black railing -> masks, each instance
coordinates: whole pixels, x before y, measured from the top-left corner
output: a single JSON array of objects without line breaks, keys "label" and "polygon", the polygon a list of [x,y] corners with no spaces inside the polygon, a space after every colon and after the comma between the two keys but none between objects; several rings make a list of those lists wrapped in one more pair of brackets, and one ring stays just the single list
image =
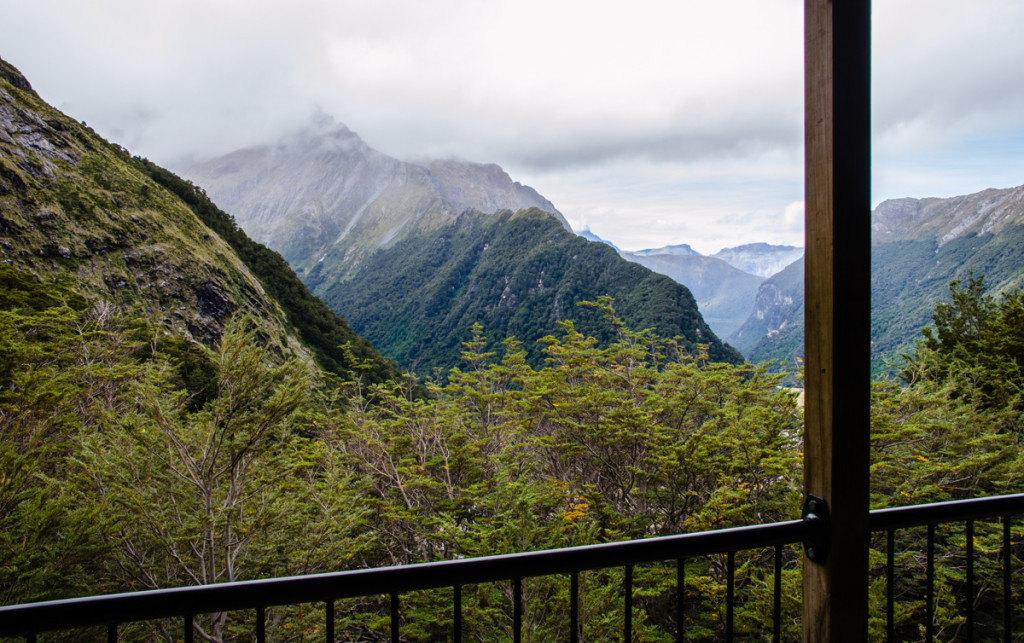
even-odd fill
[{"label": "black railing", "polygon": [[886,635],[888,641],[896,641],[894,608],[896,588],[895,569],[895,530],[926,526],[925,557],[925,595],[924,638],[930,643],[935,637],[935,562],[936,528],[939,524],[965,523],[964,563],[965,567],[964,582],[965,611],[964,630],[958,639],[973,641],[975,621],[974,601],[975,593],[975,520],[1002,519],[1001,559],[1002,563],[1002,639],[1008,642],[1012,639],[1013,628],[1011,516],[1024,513],[1024,494],[1011,495],[883,509],[870,512],[870,528],[872,532],[884,532],[886,537]]},{"label": "black railing", "polygon": [[[801,542],[808,546],[820,546],[825,520],[807,511],[803,519],[755,526],[552,550],[392,567],[128,593],[0,607],[0,637],[21,636],[32,642],[40,632],[98,626],[107,628],[108,640],[117,640],[119,623],[180,617],[185,641],[192,641],[194,615],[242,610],[255,610],[257,640],[264,640],[267,607],[324,602],[326,640],[334,641],[335,600],[381,595],[390,596],[391,640],[399,641],[400,595],[411,591],[449,587],[453,589],[452,640],[462,640],[462,588],[467,585],[505,581],[513,582],[513,641],[521,640],[523,614],[522,579],[555,575],[570,576],[570,641],[579,641],[580,630],[579,574],[584,571],[618,567],[625,568],[623,592],[624,610],[623,639],[632,641],[633,565],[673,560],[677,563],[676,638],[684,641],[683,596],[685,559],[712,554],[727,554],[725,638],[731,641],[735,630],[733,620],[735,552],[774,546],[773,640],[780,641],[783,546]],[[1010,515],[1024,513],[1024,494],[871,511],[870,530],[887,534],[887,630],[891,641],[894,634],[894,534],[897,529],[928,526],[926,624],[928,638],[932,636],[935,525],[966,521],[967,591],[973,593],[973,530],[975,519],[1003,519],[1004,637],[1009,641],[1012,628]],[[973,636],[973,613],[968,606],[966,637]]]}]

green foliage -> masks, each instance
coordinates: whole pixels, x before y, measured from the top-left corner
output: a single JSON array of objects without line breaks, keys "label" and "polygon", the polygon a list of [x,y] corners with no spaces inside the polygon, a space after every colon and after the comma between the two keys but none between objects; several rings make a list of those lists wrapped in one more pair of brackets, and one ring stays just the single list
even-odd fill
[{"label": "green foliage", "polygon": [[[985,294],[983,279],[970,277],[966,287],[955,281],[950,284],[951,303],[937,303],[934,310],[935,329],[925,329],[902,374],[905,386],[885,381],[874,384],[872,396],[872,507],[927,503],[1024,491],[1020,425],[1020,372],[1014,346],[1019,345],[1023,326],[1019,320],[1024,307],[1019,290],[997,300]],[[965,616],[964,533],[962,523],[939,527],[936,537],[936,589],[938,604],[933,623],[937,637],[946,640],[961,637]],[[897,588],[896,622],[900,639],[921,638],[924,615],[923,529],[896,532]],[[975,524],[976,587],[1000,586],[1002,525],[980,522]],[[974,598],[977,617],[976,636],[984,641],[1001,631],[1000,594],[983,590]],[[872,585],[873,600],[882,605],[884,549],[872,552],[872,564],[879,580]],[[1023,553],[1017,536],[1011,555],[1018,559]],[[871,625],[880,637],[885,624],[876,618]]]},{"label": "green foliage", "polygon": [[[138,373],[132,356],[138,345],[119,326],[99,317],[94,310],[76,310],[62,303],[68,292],[59,286],[37,283],[4,267],[0,284],[0,415],[0,561],[0,602],[9,603],[71,596],[88,587],[97,592],[108,591],[112,584],[97,574],[97,564],[109,547],[102,534],[104,518],[95,502],[79,502],[62,484],[68,460],[78,452],[80,433],[95,430],[104,408],[115,411],[123,405],[119,390]],[[16,306],[21,303],[31,304],[27,309]]]},{"label": "green foliage", "polygon": [[[975,278],[971,273],[965,286],[954,280],[949,286],[951,302],[936,304],[933,318],[934,328],[923,328],[923,337],[901,374],[905,382],[922,380],[950,383],[952,396],[965,398],[982,410],[1024,411],[1022,393],[1024,386],[1024,294],[1019,289],[1006,293],[999,300],[985,293],[984,277]],[[1006,418],[1019,432],[1022,428],[1017,419],[1011,416]]]},{"label": "green foliage", "polygon": [[[698,343],[707,344],[711,359],[738,364],[742,356],[719,341],[703,321],[690,291],[668,278],[621,259],[609,246],[588,242],[564,230],[549,214],[534,210],[496,215],[465,213],[453,223],[406,238],[391,247],[376,251],[346,280],[323,285],[318,291],[330,307],[346,317],[357,332],[371,340],[382,352],[423,377],[458,365],[462,344],[477,322],[497,348],[501,338],[513,336],[523,340],[528,364],[536,368],[544,363],[543,347],[535,343],[539,338],[559,332],[558,320],[572,320],[582,332],[608,343],[615,335],[597,312],[577,306],[580,302],[610,295],[618,302],[625,321],[635,328],[650,328],[663,337],[674,338],[692,352]],[[313,283],[319,278],[316,269],[306,278]]]},{"label": "green foliage", "polygon": [[[800,503],[800,410],[782,378],[759,367],[713,362],[706,348],[631,329],[606,297],[582,308],[602,321],[604,342],[565,320],[540,342],[544,366],[533,366],[525,346],[511,338],[495,347],[482,324],[471,326],[460,349],[462,366],[422,385],[413,379],[378,384],[321,374],[307,362],[279,357],[256,340],[260,322],[238,315],[213,349],[170,337],[103,304],[72,300],[69,289],[0,267],[0,598],[5,603],[109,592],[490,555],[730,527],[793,518]],[[872,503],[874,507],[937,501],[1023,490],[1015,353],[1022,296],[988,297],[980,279],[952,289],[951,303],[935,307],[935,328],[917,345],[905,383],[876,382],[872,394]],[[683,576],[684,626],[690,638],[714,640],[724,633],[725,556],[687,559]],[[675,640],[677,575],[672,561],[634,568],[634,638],[647,641]],[[771,619],[773,549],[737,553],[735,622],[740,637],[761,637]],[[938,529],[936,630],[945,640],[962,636],[965,532],[956,525]],[[920,529],[897,532],[897,627],[901,639],[919,638],[924,610],[924,572]],[[586,572],[580,578],[583,635],[595,641],[619,638],[622,621],[621,568]],[[524,581],[524,641],[558,640],[568,631],[568,578],[544,577]],[[511,583],[463,587],[464,635],[471,640],[507,639],[511,620]],[[449,589],[402,595],[403,637],[411,641],[443,640],[451,632]],[[388,640],[387,599],[369,597],[338,604],[337,625],[350,639]],[[268,625],[274,638],[317,638],[319,605],[271,609]],[[1001,525],[976,524],[977,586],[999,586]],[[799,549],[783,548],[784,638],[798,636]],[[212,613],[196,623],[209,640],[251,639],[252,617]],[[998,629],[1000,594],[985,590],[976,601],[980,639]],[[885,552],[881,542],[872,553],[871,601],[883,605]],[[172,638],[178,633],[159,621],[126,629],[127,639]],[[1019,565],[1021,540],[1016,534],[1012,560]],[[873,616],[871,632],[879,635],[885,622]]]},{"label": "green foliage", "polygon": [[[938,240],[887,241],[873,244],[871,263],[872,341],[871,355],[873,376],[896,375],[903,366],[901,357],[912,350],[922,328],[930,323],[936,302],[946,300],[949,282],[968,283],[972,274],[983,274],[994,292],[1005,293],[1024,287],[1024,225],[1010,225],[995,233],[969,234],[940,244]],[[765,337],[753,346],[748,337],[731,339],[751,361],[786,360],[792,365],[795,348],[802,356],[803,334],[802,284],[798,290],[800,302],[793,296],[793,303],[777,313],[782,317],[774,325],[778,328],[784,318],[787,325],[776,335]],[[792,296],[796,293],[780,284],[780,290]],[[756,320],[749,320],[749,324],[756,326]]]},{"label": "green foliage", "polygon": [[[352,506],[357,489],[324,442],[301,437],[296,426],[307,421],[312,402],[311,378],[306,364],[292,359],[276,367],[266,350],[255,345],[245,318],[231,324],[212,358],[216,367],[215,394],[200,410],[190,410],[187,393],[167,386],[167,363],[151,362],[129,392],[136,404],[104,419],[104,430],[84,437],[71,477],[82,499],[105,498],[104,512],[112,523],[107,537],[114,542],[110,572],[121,585],[136,589],[233,581],[338,569],[360,550],[360,511]],[[231,630],[225,614],[214,614],[196,627],[214,640],[222,640]]]},{"label": "green foliage", "polygon": [[[649,331],[631,332],[606,300],[589,305],[603,319],[616,339],[605,347],[564,321],[561,335],[544,338],[547,367],[535,371],[518,341],[507,341],[501,351],[490,351],[481,325],[475,326],[463,349],[464,370],[452,369],[443,385],[429,381],[430,399],[411,399],[406,387],[378,388],[374,406],[359,405],[356,396],[335,432],[368,483],[377,561],[393,564],[551,548],[738,525],[792,517],[799,500],[798,412],[794,394],[778,387],[779,377],[752,367],[709,363],[702,346],[695,355]],[[656,566],[637,573],[637,626],[643,640],[663,640],[675,625],[667,594],[674,591],[674,575]],[[563,636],[568,626],[566,611],[550,608],[568,600],[565,578],[532,579],[525,588],[528,640],[543,641]],[[621,628],[621,596],[612,571],[589,574],[584,580],[587,632],[602,640]],[[465,597],[471,637],[486,641],[504,636],[510,617],[507,585],[473,587]],[[714,601],[722,597],[723,568],[695,560],[702,581],[687,585],[691,600]],[[446,609],[423,597],[405,602],[410,623],[433,622],[430,617]],[[721,618],[694,613],[692,626],[718,632]],[[754,592],[759,566],[751,563],[740,572]],[[750,618],[764,607],[750,597]],[[439,632],[422,630],[423,641]],[[745,562],[765,559],[758,552]]]},{"label": "green foliage", "polygon": [[[323,302],[312,295],[279,254],[251,240],[237,225],[233,218],[216,207],[202,189],[144,158],[133,157],[134,164],[152,179],[182,200],[204,224],[213,230],[231,246],[268,292],[281,306],[289,322],[297,331],[306,346],[312,350],[319,365],[326,370],[344,377],[358,371],[370,383],[378,383],[397,377],[397,370],[393,364],[380,357],[369,342],[351,331],[345,320],[334,314]],[[360,366],[368,363],[372,366],[367,369]]]}]

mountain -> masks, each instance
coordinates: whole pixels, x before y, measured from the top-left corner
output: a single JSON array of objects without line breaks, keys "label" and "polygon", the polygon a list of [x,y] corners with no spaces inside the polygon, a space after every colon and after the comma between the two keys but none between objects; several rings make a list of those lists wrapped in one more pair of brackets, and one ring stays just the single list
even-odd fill
[{"label": "mountain", "polygon": [[[948,285],[953,280],[965,281],[969,274],[983,275],[990,293],[1006,292],[1024,286],[1024,186],[1005,189],[989,189],[973,194],[948,198],[898,199],[881,202],[872,214],[872,350],[873,370],[878,373],[890,370],[888,363],[908,351],[921,328],[930,324],[935,303],[948,300]],[[758,314],[775,320],[774,327],[802,328],[802,296],[798,307],[780,298],[778,309],[770,309],[770,297],[765,297],[765,308]],[[793,340],[782,343],[772,335],[744,351],[749,358],[781,358],[793,352]],[[742,350],[749,345],[749,338],[734,335],[729,339]],[[752,315],[751,328],[757,327]],[[802,346],[802,330],[798,342]]]},{"label": "mountain", "polygon": [[762,277],[767,278],[781,271],[798,259],[803,255],[803,249],[799,247],[773,245],[765,243],[754,243],[723,249],[711,256],[721,259],[732,266],[742,271]]},{"label": "mountain", "polygon": [[727,337],[738,331],[754,310],[758,289],[764,279],[780,271],[802,254],[802,249],[789,246],[776,246],[763,243],[755,243],[722,250],[712,256],[703,256],[686,244],[671,245],[658,248],[619,253],[626,259],[645,266],[656,272],[670,277],[691,290],[706,321],[719,337]]},{"label": "mountain", "polygon": [[[661,249],[620,253],[624,258],[667,276],[688,288],[692,293],[705,320],[719,337],[726,337],[738,328],[751,313],[758,288],[762,281],[760,277],[741,271],[718,258],[699,255],[685,244]],[[659,252],[668,249],[677,249],[678,252]]]},{"label": "mountain", "polygon": [[46,104],[15,68],[0,60],[0,260],[22,280],[69,282],[77,294],[110,313],[142,316],[171,335],[213,346],[217,342],[230,315],[245,312],[263,325],[263,339],[279,353],[312,354],[325,369],[344,375],[356,368],[356,362],[369,362],[368,380],[380,381],[397,375],[396,368],[311,295],[277,254],[251,241],[226,214],[216,208],[195,186],[99,137],[92,130]]},{"label": "mountain", "polygon": [[577,235],[589,241],[602,243],[607,245],[618,251],[620,250],[615,244],[600,237],[587,228],[581,231],[577,232]]},{"label": "mountain", "polygon": [[471,338],[473,324],[479,323],[490,342],[489,350],[497,350],[502,340],[513,335],[523,343],[532,366],[543,365],[542,346],[535,341],[547,335],[563,335],[557,321],[572,318],[577,330],[603,341],[613,340],[613,328],[601,321],[599,312],[576,305],[582,301],[597,301],[602,295],[614,298],[617,313],[630,328],[653,328],[661,337],[678,337],[681,345],[694,352],[698,343],[710,344],[709,355],[714,361],[739,362],[742,356],[720,342],[703,320],[690,291],[668,278],[622,260],[611,247],[587,241],[567,231],[546,212],[536,209],[494,214],[467,212],[448,225],[407,236],[392,246],[373,253],[348,279],[334,282],[323,290],[323,298],[333,309],[343,309],[355,330],[386,350],[386,354],[422,374],[459,364],[463,343]]},{"label": "mountain", "polygon": [[684,345],[707,343],[712,358],[736,362],[742,357],[721,342],[704,321],[687,288],[621,259],[612,248],[576,237],[554,205],[532,189],[513,181],[499,166],[454,161],[400,161],[376,151],[345,127],[325,122],[276,144],[239,151],[183,170],[257,239],[280,251],[314,293],[390,357],[421,374],[460,365],[461,344],[470,340],[474,323],[480,322],[487,339],[496,343],[513,334],[524,343],[534,364],[542,364],[538,338],[563,332],[555,321],[570,318],[590,334],[604,333],[594,311],[576,306],[579,301],[614,296],[620,316],[634,328],[652,328],[666,337],[680,336]]},{"label": "mountain", "polygon": [[791,367],[795,365],[797,358],[803,359],[803,345],[804,259],[801,257],[779,272],[766,279],[757,289],[752,312],[744,323],[730,335],[728,341],[745,355],[749,361],[758,362],[773,360],[784,361]]},{"label": "mountain", "polygon": [[701,254],[694,250],[687,244],[677,244],[654,249],[645,249],[629,252],[632,256],[641,257],[660,256],[664,255],[673,256],[698,256]]},{"label": "mountain", "polygon": [[550,213],[568,230],[568,224],[554,206],[531,188],[515,182],[498,166],[449,160],[412,163],[395,159],[369,147],[356,133],[323,117],[312,126],[273,145],[245,149],[183,168],[182,173],[204,188],[213,201],[233,216],[253,238],[278,250],[300,276],[317,269],[317,284],[345,279],[376,249],[392,246],[408,234],[446,225],[467,209],[491,212],[535,207]]}]

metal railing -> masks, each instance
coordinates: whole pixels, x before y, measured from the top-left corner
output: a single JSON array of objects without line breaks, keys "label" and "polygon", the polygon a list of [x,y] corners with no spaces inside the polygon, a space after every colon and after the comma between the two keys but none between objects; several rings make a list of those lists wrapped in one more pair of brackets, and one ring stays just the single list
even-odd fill
[{"label": "metal railing", "polygon": [[964,522],[965,528],[964,534],[965,582],[965,631],[962,638],[968,641],[974,641],[975,612],[974,607],[975,585],[975,521],[1001,519],[1002,523],[1002,628],[1003,640],[1009,642],[1013,632],[1012,561],[1011,516],[1024,513],[1024,494],[1010,495],[881,509],[870,512],[870,531],[884,532],[886,537],[886,634],[888,642],[897,640],[895,629],[895,532],[899,529],[927,527],[925,549],[925,641],[934,641],[935,591],[935,563],[936,527],[941,524]]},{"label": "metal railing", "polygon": [[[799,543],[814,547],[825,531],[825,519],[805,510],[804,519],[738,528],[551,550],[382,568],[118,594],[0,607],[0,637],[20,636],[31,642],[41,632],[96,626],[107,627],[108,640],[117,641],[119,624],[180,617],[185,642],[194,640],[194,615],[243,610],[255,610],[257,640],[264,640],[267,607],[323,602],[326,641],[335,640],[335,600],[382,595],[390,596],[390,633],[392,641],[400,641],[400,594],[420,590],[449,587],[453,590],[451,639],[463,640],[462,588],[467,585],[504,581],[513,582],[513,641],[521,641],[523,613],[522,579],[555,575],[570,575],[570,642],[580,640],[579,574],[584,571],[620,567],[625,569],[622,599],[624,603],[623,640],[632,641],[633,565],[674,560],[677,565],[677,587],[682,588],[686,558],[726,553],[725,639],[733,639],[735,552],[774,546],[773,640],[780,641],[782,557],[784,545]],[[928,526],[926,624],[929,641],[932,635],[935,526],[943,523],[966,522],[967,592],[973,593],[973,529],[975,519],[1003,519],[1004,634],[1008,641],[1012,628],[1010,515],[1024,513],[1024,494],[875,510],[870,513],[870,530],[887,534],[887,633],[894,641],[894,534],[897,529]],[[676,640],[685,640],[682,590],[676,596]],[[968,609],[967,640],[973,636],[973,613]]]}]

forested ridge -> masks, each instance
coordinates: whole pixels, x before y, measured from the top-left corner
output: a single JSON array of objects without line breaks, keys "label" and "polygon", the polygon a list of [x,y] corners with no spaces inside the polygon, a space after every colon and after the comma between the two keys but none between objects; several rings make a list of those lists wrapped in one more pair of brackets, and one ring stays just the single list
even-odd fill
[{"label": "forested ridge", "polygon": [[[328,306],[344,315],[354,329],[385,354],[419,374],[429,375],[439,368],[442,374],[459,361],[461,346],[474,324],[481,324],[492,350],[511,335],[523,342],[527,363],[538,368],[545,358],[538,339],[558,331],[558,322],[571,318],[580,331],[606,342],[615,336],[597,313],[577,304],[607,295],[615,299],[623,319],[635,329],[650,328],[663,337],[675,338],[692,353],[698,344],[705,344],[712,361],[740,363],[743,356],[717,338],[705,322],[689,289],[664,276],[623,260],[608,246],[589,242],[569,232],[551,214],[535,209],[494,214],[465,212],[452,223],[406,237],[394,245],[372,253],[349,278],[319,287]],[[317,288],[318,273],[315,268],[305,279]]]},{"label": "forested ridge", "polygon": [[[252,340],[258,320],[237,316],[214,349],[162,336],[140,320],[95,307],[59,283],[43,283],[5,267],[0,284],[0,465],[0,552],[0,596],[5,604],[69,596],[418,562],[680,533],[794,518],[800,505],[801,417],[795,394],[759,366],[711,362],[705,353],[624,325],[610,300],[589,303],[612,334],[606,343],[580,333],[569,321],[543,340],[545,365],[532,368],[519,341],[508,340],[495,352],[477,325],[463,343],[463,367],[421,384],[428,394],[413,394],[410,379],[379,384],[329,377],[307,360],[275,356]],[[935,329],[921,339],[903,382],[879,382],[874,386],[872,492],[875,507],[1020,491],[1020,363],[1008,349],[1021,350],[1021,295],[995,300],[978,280],[953,287],[953,303],[936,308]],[[675,569],[653,566],[637,568],[635,622],[640,640],[672,640]],[[723,627],[721,561],[712,557],[687,563],[687,629],[697,638],[713,638]],[[770,614],[769,551],[739,553],[737,622],[742,632],[761,632]],[[622,619],[616,570],[584,576],[586,631],[598,641],[613,636]],[[466,588],[467,628],[480,640],[502,638],[510,607],[501,585]],[[546,609],[567,591],[563,578],[526,583],[528,641],[553,640],[567,615]],[[403,597],[403,638],[428,641],[447,630],[447,594],[425,592]],[[383,598],[348,602],[339,613],[339,627],[358,640],[387,639]],[[899,599],[898,623],[915,632],[923,611],[912,533],[901,545],[908,589]],[[283,640],[314,637],[320,626],[319,607],[276,609],[270,631]],[[251,622],[214,614],[196,622],[211,640],[247,639]],[[800,562],[791,550],[785,563],[786,610],[796,610]],[[978,525],[978,551],[998,552],[998,525]],[[941,632],[953,633],[963,618],[954,601],[937,617]],[[964,577],[955,565],[940,573],[940,592],[959,592]],[[159,623],[128,626],[127,640],[162,636]],[[999,620],[997,595],[983,595],[978,613]],[[942,537],[953,546],[959,537],[955,531]],[[979,573],[999,573],[994,562]]]}]

